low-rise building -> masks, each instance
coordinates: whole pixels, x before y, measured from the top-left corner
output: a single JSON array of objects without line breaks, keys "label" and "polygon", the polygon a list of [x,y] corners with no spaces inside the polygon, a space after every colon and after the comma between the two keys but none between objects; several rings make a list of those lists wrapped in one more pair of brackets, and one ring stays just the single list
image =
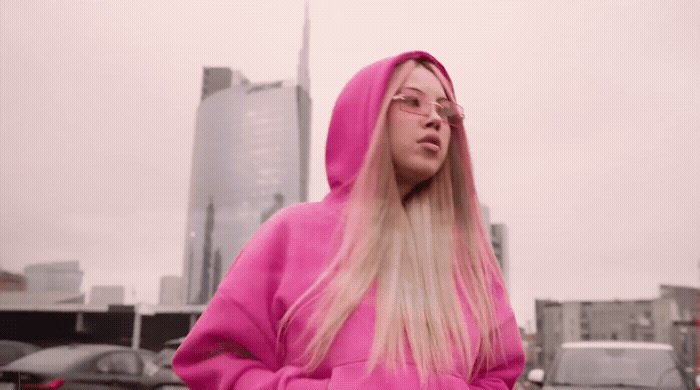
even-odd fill
[{"label": "low-rise building", "polygon": [[97,305],[119,305],[124,304],[125,296],[125,290],[124,286],[116,285],[99,285],[97,286],[92,286],[90,292],[89,303]]},{"label": "low-rise building", "polygon": [[27,282],[27,291],[32,292],[48,292],[52,291],[61,292],[79,292],[82,282],[83,272],[79,267],[79,262],[76,260],[60,261],[35,264],[25,267],[24,272]]}]

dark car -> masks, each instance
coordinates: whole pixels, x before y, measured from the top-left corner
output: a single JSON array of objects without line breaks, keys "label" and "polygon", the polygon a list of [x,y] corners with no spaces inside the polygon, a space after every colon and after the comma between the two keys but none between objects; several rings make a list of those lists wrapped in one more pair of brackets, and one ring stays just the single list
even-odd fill
[{"label": "dark car", "polygon": [[562,344],[557,353],[553,364],[546,376],[541,369],[532,370],[528,375],[528,380],[543,385],[545,389],[557,390],[574,389],[618,390],[624,389],[689,390],[694,388],[670,345],[661,343],[614,341],[585,341]]},{"label": "dark car", "polygon": [[24,342],[9,340],[0,340],[0,366],[3,366],[17,359],[34,352],[38,351],[41,348],[33,344]]},{"label": "dark car", "polygon": [[84,390],[163,390],[186,389],[177,378],[161,373],[154,362],[155,354],[149,351],[137,350],[122,346],[107,345],[75,344],[44,349],[14,361],[0,369],[0,390],[43,389]]}]

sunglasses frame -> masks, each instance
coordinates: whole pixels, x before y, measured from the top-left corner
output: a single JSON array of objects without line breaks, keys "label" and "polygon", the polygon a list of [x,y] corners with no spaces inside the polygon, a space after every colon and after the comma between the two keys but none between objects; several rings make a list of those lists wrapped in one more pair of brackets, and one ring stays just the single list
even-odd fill
[{"label": "sunglasses frame", "polygon": [[[419,90],[410,89],[408,93],[406,91],[398,93],[392,97],[392,101],[397,101],[399,104],[399,110],[406,112],[426,116],[431,115],[431,105],[436,107],[436,112],[443,122],[449,123],[451,125],[456,125],[465,117],[463,108],[459,105],[445,98],[443,103],[435,102],[428,102],[424,93]],[[416,98],[418,102],[419,106],[413,106],[407,103],[408,98]],[[445,104],[449,105],[446,108]]]}]

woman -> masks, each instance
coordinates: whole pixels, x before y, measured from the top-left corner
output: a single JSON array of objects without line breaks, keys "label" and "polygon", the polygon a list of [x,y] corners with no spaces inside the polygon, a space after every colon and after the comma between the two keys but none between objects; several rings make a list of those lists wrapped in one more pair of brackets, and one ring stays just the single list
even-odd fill
[{"label": "woman", "polygon": [[504,290],[501,274],[484,230],[474,186],[461,109],[456,103],[449,75],[437,60],[425,52],[409,52],[371,64],[356,74],[342,90],[332,114],[326,150],[326,170],[331,191],[321,202],[293,205],[278,212],[259,229],[238,256],[208,306],[179,349],[173,361],[174,369],[192,389],[511,389],[525,362],[515,319]]}]

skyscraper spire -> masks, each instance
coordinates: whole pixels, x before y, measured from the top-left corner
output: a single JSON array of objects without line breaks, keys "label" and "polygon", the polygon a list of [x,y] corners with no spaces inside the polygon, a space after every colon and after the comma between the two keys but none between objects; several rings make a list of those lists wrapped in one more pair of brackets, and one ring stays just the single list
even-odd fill
[{"label": "skyscraper spire", "polygon": [[309,5],[307,0],[305,3],[305,16],[303,29],[302,46],[299,52],[298,70],[297,79],[297,84],[308,93],[310,93],[309,59]]}]

